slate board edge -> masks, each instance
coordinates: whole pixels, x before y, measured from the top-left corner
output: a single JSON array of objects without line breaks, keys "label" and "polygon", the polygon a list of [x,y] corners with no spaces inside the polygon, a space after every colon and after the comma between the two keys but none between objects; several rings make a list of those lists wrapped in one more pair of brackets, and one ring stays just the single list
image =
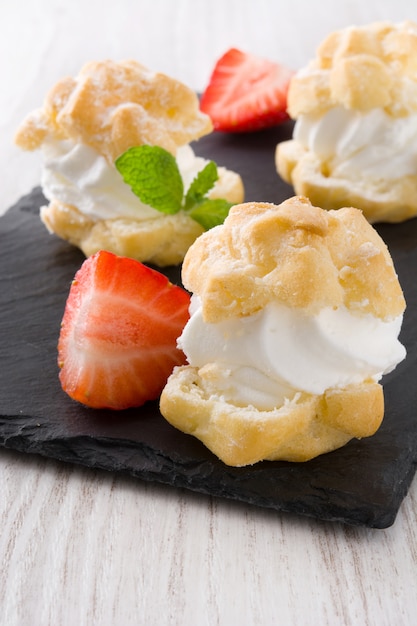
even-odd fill
[{"label": "slate board edge", "polygon": [[[151,447],[142,444],[139,449],[138,444],[129,440],[83,435],[65,438],[65,441],[57,438],[33,439],[27,435],[22,437],[22,428],[18,427],[15,432],[9,432],[7,437],[0,435],[0,446],[17,452],[77,465],[90,469],[123,474],[148,482],[155,482],[177,488],[184,489],[211,497],[231,500],[259,508],[268,508],[279,512],[298,515],[326,522],[337,522],[351,526],[382,530],[388,528],[394,524],[401,504],[407,493],[416,469],[417,461],[414,457],[409,470],[402,483],[402,490],[396,493],[393,501],[377,508],[374,502],[368,506],[365,502],[361,507],[353,509],[348,506],[339,508],[339,514],[335,514],[335,506],[333,501],[330,506],[331,514],[326,506],[315,504],[314,513],[312,507],[306,506],[305,494],[301,503],[294,502],[289,504],[278,499],[272,501],[268,499],[260,500],[259,496],[253,498],[238,491],[229,490],[221,495],[217,482],[207,483],[196,474],[197,479],[188,479],[176,470],[175,460],[159,456],[165,467],[165,472],[143,469],[139,470],[134,465],[120,461],[114,453],[122,449],[142,458],[145,466],[147,458],[155,457],[156,453]],[[87,443],[94,447],[94,462],[84,460],[79,451],[85,449]],[[108,466],[111,457],[112,468]],[[224,473],[230,469],[225,466]],[[236,471],[235,467],[229,471]]]}]

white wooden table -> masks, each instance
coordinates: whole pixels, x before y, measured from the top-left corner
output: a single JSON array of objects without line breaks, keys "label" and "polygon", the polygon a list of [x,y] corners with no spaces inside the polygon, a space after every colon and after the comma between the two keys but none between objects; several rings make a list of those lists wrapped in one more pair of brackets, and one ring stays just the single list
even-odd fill
[{"label": "white wooden table", "polygon": [[[103,473],[0,449],[0,626],[29,626],[240,625],[355,625],[396,626],[417,624],[417,483],[415,479],[394,525],[385,531],[349,527],[257,509],[107,473]],[[398,21],[409,18],[417,21],[416,0],[193,0],[36,0],[0,0],[0,214],[39,182],[39,155],[22,153],[13,146],[12,137],[21,119],[41,102],[47,90],[61,76],[75,73],[89,59],[134,57],[150,67],[178,78],[197,90],[203,89],[216,59],[232,45],[297,68],[306,63],[323,37],[336,28],[383,19]]]}]

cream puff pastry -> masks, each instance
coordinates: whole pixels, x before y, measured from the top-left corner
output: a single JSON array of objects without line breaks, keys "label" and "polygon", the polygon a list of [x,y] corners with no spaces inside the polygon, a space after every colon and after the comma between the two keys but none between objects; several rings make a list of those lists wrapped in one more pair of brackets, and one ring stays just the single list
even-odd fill
[{"label": "cream puff pastry", "polygon": [[[200,111],[196,94],[180,82],[160,73],[153,73],[137,62],[131,60],[118,63],[112,61],[90,62],[83,67],[76,78],[63,78],[50,90],[42,107],[28,115],[16,133],[16,144],[27,150],[41,149],[43,154],[42,188],[49,204],[41,209],[41,218],[49,230],[79,247],[88,256],[102,249],[162,266],[180,263],[188,247],[204,231],[201,226],[182,211],[174,215],[165,215],[141,202],[125,183],[114,165],[116,158],[133,146],[149,145],[163,148],[175,156],[185,186],[189,185],[195,174],[205,166],[206,160],[196,156],[188,143],[212,132],[212,125],[209,117]],[[243,201],[243,184],[238,174],[219,166],[219,177],[210,194],[211,198],[224,198],[232,203]]]},{"label": "cream puff pastry", "polygon": [[365,26],[351,27],[331,33],[319,46],[315,58],[292,78],[288,94],[288,113],[296,121],[292,139],[278,144],[276,152],[276,167],[281,177],[293,186],[296,193],[309,197],[313,203],[326,209],[354,206],[361,209],[370,222],[399,222],[417,216],[417,24],[410,22],[395,24],[379,22]]},{"label": "cream puff pastry", "polygon": [[398,339],[405,307],[404,297],[387,247],[359,210],[352,208],[328,211],[315,207],[305,197],[294,197],[280,204],[250,203],[233,206],[223,225],[202,234],[187,252],[183,266],[183,283],[192,293],[191,316],[178,342],[186,355],[189,364],[174,369],[161,396],[160,407],[162,415],[177,428],[198,438],[225,463],[232,466],[243,466],[265,460],[304,461],[342,446],[353,438],[369,437],[379,428],[384,415],[384,400],[380,379],[405,357],[405,350]]}]

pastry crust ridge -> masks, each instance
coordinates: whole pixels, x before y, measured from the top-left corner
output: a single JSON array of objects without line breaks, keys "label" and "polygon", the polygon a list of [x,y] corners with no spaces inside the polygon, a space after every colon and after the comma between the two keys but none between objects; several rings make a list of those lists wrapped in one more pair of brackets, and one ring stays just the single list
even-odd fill
[{"label": "pastry crust ridge", "polygon": [[380,236],[357,209],[348,207],[335,211],[326,211],[313,206],[306,197],[293,197],[278,205],[263,203],[245,203],[232,207],[225,225],[215,228],[199,237],[185,257],[182,271],[183,283],[188,290],[200,296],[202,302],[204,319],[210,323],[230,317],[250,315],[274,300],[314,313],[326,306],[345,306],[386,319],[397,316],[404,309],[404,300],[388,249]]},{"label": "pastry crust ridge", "polygon": [[212,124],[209,117],[200,112],[197,95],[190,89],[178,81],[163,74],[151,72],[134,60],[117,62],[106,60],[90,62],[83,66],[76,78],[67,77],[60,80],[49,92],[42,107],[32,113],[23,121],[16,134],[15,141],[22,149],[33,150],[40,147],[47,134],[57,139],[68,139],[89,145],[111,162],[130,147],[144,144],[157,145],[175,154],[177,148],[212,131]]}]

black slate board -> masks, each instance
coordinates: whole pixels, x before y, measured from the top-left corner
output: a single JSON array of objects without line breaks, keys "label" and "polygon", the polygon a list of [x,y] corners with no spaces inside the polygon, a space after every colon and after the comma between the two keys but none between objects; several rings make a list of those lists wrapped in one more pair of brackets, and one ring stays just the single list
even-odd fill
[{"label": "black slate board", "polygon": [[[416,303],[417,219],[398,225],[382,225],[378,229],[390,248],[408,303],[401,338],[408,351],[407,359],[384,380],[386,413],[382,427],[372,438],[351,442],[342,449],[303,464],[264,462],[245,468],[229,468],[213,456],[199,441],[174,429],[160,415],[157,403],[150,403],[141,408],[117,413],[89,410],[71,401],[61,390],[57,376],[56,347],[60,324],[71,279],[83,260],[83,255],[75,248],[47,233],[37,214],[44,200],[39,189],[35,189],[0,218],[0,445],[28,453],[34,453],[91,467],[126,473],[145,480],[155,481],[215,496],[230,498],[258,506],[356,525],[385,528],[392,524],[413,477],[417,460],[417,387],[416,383],[417,335]],[[291,136],[291,123],[275,129],[247,135],[224,135],[215,133],[199,141],[195,147],[197,153],[240,172],[245,182],[247,200],[279,202],[293,194],[292,189],[280,180],[274,169],[274,152],[276,143]],[[166,272],[175,283],[179,281],[179,268],[171,268]]]}]

